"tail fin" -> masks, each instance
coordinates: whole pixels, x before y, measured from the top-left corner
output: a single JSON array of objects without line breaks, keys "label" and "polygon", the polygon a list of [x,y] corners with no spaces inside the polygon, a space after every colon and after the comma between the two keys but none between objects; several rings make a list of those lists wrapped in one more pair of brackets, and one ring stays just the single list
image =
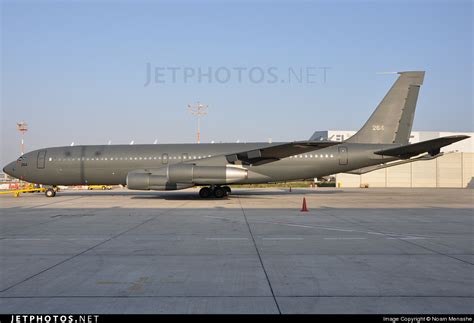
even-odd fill
[{"label": "tail fin", "polygon": [[358,143],[389,144],[395,143],[400,144],[408,144],[413,122],[418,94],[424,79],[425,71],[411,71],[409,72],[399,72],[400,76],[394,84],[363,127],[353,136],[348,139],[347,142]]}]

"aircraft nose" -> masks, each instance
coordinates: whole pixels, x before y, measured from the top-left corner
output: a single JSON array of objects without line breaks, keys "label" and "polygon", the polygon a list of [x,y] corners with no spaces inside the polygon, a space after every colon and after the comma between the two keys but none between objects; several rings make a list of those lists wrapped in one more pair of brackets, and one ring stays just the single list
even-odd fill
[{"label": "aircraft nose", "polygon": [[14,177],[15,175],[14,176],[15,170],[15,162],[12,162],[10,163],[3,168],[3,172],[9,175]]}]

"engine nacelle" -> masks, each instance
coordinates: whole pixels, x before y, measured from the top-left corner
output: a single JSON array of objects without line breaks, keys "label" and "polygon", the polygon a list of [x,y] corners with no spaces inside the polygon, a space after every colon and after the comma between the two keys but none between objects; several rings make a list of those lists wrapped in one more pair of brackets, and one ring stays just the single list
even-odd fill
[{"label": "engine nacelle", "polygon": [[193,184],[177,183],[169,183],[166,176],[159,175],[155,175],[151,173],[137,172],[132,172],[127,175],[127,188],[137,190],[178,190],[188,188],[194,186]]},{"label": "engine nacelle", "polygon": [[197,166],[189,164],[179,164],[177,165],[171,165],[167,167],[167,177],[169,182],[176,183],[189,183],[206,185],[207,184],[228,184],[237,182],[248,178],[248,173],[247,169],[230,166]]},{"label": "engine nacelle", "polygon": [[129,189],[142,190],[175,190],[184,189],[199,184],[203,185],[214,184],[227,184],[240,182],[248,178],[248,173],[247,169],[230,166],[198,166],[190,164],[179,164],[177,165],[172,165],[154,170],[132,171],[127,176],[127,186]]}]

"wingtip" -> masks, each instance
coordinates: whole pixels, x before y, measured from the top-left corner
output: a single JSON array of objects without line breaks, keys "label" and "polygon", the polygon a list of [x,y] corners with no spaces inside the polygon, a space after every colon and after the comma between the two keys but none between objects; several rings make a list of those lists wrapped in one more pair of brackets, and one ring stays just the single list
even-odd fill
[{"label": "wingtip", "polygon": [[420,70],[418,71],[405,71],[395,72],[398,74],[410,74],[408,73],[413,74],[411,73],[415,74],[413,73],[420,74],[425,74],[426,71]]},{"label": "wingtip", "polygon": [[453,142],[456,142],[470,138],[470,136],[466,135],[453,135],[449,136],[443,138],[448,138],[453,140]]}]

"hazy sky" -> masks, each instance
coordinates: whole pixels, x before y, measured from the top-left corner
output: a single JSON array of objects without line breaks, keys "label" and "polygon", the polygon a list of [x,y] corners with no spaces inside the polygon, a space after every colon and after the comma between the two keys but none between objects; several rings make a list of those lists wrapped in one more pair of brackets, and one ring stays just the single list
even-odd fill
[{"label": "hazy sky", "polygon": [[[395,79],[396,75],[382,75],[377,72],[412,70],[427,70],[425,81],[419,97],[414,130],[473,131],[473,58],[473,1],[323,1],[221,1],[171,1],[167,2],[151,1],[72,1],[2,1],[1,32],[1,52],[2,166],[19,155],[19,137],[15,122],[25,120],[31,128],[26,137],[26,150],[63,145],[121,143],[151,143],[157,138],[159,143],[195,142],[196,120],[186,109],[187,104],[199,101],[209,104],[209,114],[202,119],[202,141],[254,141],[307,139],[316,130],[339,129],[356,130],[363,124]],[[147,78],[148,66],[152,68],[151,83]]]}]

